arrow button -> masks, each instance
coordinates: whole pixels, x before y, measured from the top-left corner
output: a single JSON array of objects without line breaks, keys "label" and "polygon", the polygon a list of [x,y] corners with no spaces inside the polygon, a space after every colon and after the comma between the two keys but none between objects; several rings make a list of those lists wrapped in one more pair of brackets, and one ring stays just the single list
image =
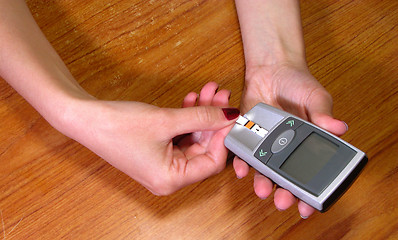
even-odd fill
[{"label": "arrow button", "polygon": [[260,158],[261,157],[264,157],[267,153],[268,152],[264,152],[262,148],[259,153]]},{"label": "arrow button", "polygon": [[271,150],[266,147],[264,149],[264,146],[260,146],[254,154],[255,157],[259,160],[265,164],[266,164],[271,157],[272,153],[269,151]]},{"label": "arrow button", "polygon": [[294,120],[289,120],[289,121],[285,123],[288,125],[290,125],[290,127],[293,127],[295,123]]},{"label": "arrow button", "polygon": [[298,127],[302,125],[303,122],[301,120],[291,117],[287,118],[284,122],[284,126],[283,129],[290,129],[294,130],[298,128]]}]

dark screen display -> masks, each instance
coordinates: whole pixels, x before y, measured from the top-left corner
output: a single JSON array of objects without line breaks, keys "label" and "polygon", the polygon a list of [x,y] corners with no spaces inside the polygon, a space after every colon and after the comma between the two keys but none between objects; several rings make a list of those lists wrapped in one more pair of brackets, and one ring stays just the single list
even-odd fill
[{"label": "dark screen display", "polygon": [[312,133],[299,145],[285,161],[280,168],[283,171],[303,184],[305,184],[318,174],[321,169],[325,166],[336,153],[338,149],[338,146],[332,142],[315,133]]}]

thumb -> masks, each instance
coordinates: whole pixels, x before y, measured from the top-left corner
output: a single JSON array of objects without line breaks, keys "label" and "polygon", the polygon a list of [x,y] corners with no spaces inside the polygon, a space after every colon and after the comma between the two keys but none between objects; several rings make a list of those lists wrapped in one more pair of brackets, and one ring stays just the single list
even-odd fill
[{"label": "thumb", "polygon": [[193,107],[177,109],[170,109],[170,124],[169,129],[173,129],[173,133],[176,135],[180,135],[200,131],[207,131],[218,130],[223,128],[234,123],[236,118],[238,117],[240,113],[239,109],[235,108],[222,108],[211,106],[196,106],[198,107]]},{"label": "thumb", "polygon": [[332,112],[333,106],[333,102],[331,97],[328,93],[327,95],[319,95],[311,99],[313,100],[309,102],[309,106],[307,106],[307,113],[310,121],[316,125],[336,135],[340,136],[344,134],[348,129],[348,127],[346,123],[340,120],[334,118]]}]

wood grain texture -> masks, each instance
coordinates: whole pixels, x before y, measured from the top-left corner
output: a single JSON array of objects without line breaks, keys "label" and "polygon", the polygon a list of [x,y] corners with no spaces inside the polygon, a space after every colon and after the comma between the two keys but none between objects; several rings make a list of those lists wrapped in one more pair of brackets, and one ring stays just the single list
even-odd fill
[{"label": "wood grain texture", "polygon": [[[0,84],[0,207],[1,214],[0,238],[11,239],[359,239],[398,239],[398,28],[398,2],[394,0],[326,1],[302,1],[302,15],[308,63],[312,72],[334,97],[335,115],[349,124],[350,129],[343,138],[366,152],[370,160],[363,173],[346,194],[326,214],[316,213],[309,219],[302,221],[295,207],[283,212],[275,210],[272,197],[265,200],[257,199],[252,188],[252,175],[240,181],[236,178],[231,164],[220,174],[166,197],[157,197],[82,146],[54,130],[33,108],[2,80]],[[101,99],[141,101],[163,107],[179,107],[184,96],[191,91],[199,91],[207,81],[217,81],[223,88],[232,89],[231,105],[238,107],[244,80],[244,59],[238,21],[233,0],[203,0],[187,1],[175,0],[139,1],[133,0],[39,1],[29,0],[28,4],[37,22],[81,85],[90,93]]]}]

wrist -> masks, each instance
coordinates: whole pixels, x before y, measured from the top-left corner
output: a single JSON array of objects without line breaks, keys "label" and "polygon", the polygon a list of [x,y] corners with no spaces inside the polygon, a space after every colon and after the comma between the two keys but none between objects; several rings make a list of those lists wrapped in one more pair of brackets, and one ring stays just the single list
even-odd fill
[{"label": "wrist", "polygon": [[304,41],[302,30],[299,2],[290,0],[272,0],[268,1],[254,0],[235,0],[240,23],[244,50],[246,67],[250,69],[260,67],[278,68],[281,66],[291,65],[306,66]]},{"label": "wrist", "polygon": [[277,33],[273,33],[274,36],[269,36],[270,39],[262,43],[253,41],[244,43],[245,57],[245,62],[247,67],[268,66],[272,67],[275,66],[280,66],[291,65],[306,66],[306,60],[304,43],[297,39],[303,36],[296,36],[294,40],[288,40],[289,37],[282,34]]},{"label": "wrist", "polygon": [[286,72],[293,72],[291,71],[311,74],[305,61],[297,60],[296,61],[289,59],[285,59],[280,61],[269,64],[264,65],[258,64],[246,64],[245,77],[246,84],[254,82],[263,82],[260,84],[267,84],[267,85],[271,84],[270,80],[274,79],[279,79],[278,76],[282,74],[282,75]]},{"label": "wrist", "polygon": [[[290,68],[299,69],[303,70],[308,68],[306,60],[304,44],[299,40],[287,41],[286,38],[288,37],[281,35],[276,35],[279,33],[272,33],[275,35],[271,39],[266,42],[262,44],[256,44],[256,45],[251,42],[245,44],[245,53],[246,75],[259,68],[260,68],[269,70],[270,74],[273,74],[281,69]],[[301,38],[298,35],[297,38]]]},{"label": "wrist", "polygon": [[81,126],[84,126],[84,122],[87,121],[85,117],[89,112],[93,108],[91,107],[101,102],[83,90],[77,89],[70,91],[61,93],[56,95],[51,98],[51,103],[47,104],[40,110],[38,109],[42,116],[56,129],[63,134],[74,139],[76,134],[80,131],[83,130]]}]

